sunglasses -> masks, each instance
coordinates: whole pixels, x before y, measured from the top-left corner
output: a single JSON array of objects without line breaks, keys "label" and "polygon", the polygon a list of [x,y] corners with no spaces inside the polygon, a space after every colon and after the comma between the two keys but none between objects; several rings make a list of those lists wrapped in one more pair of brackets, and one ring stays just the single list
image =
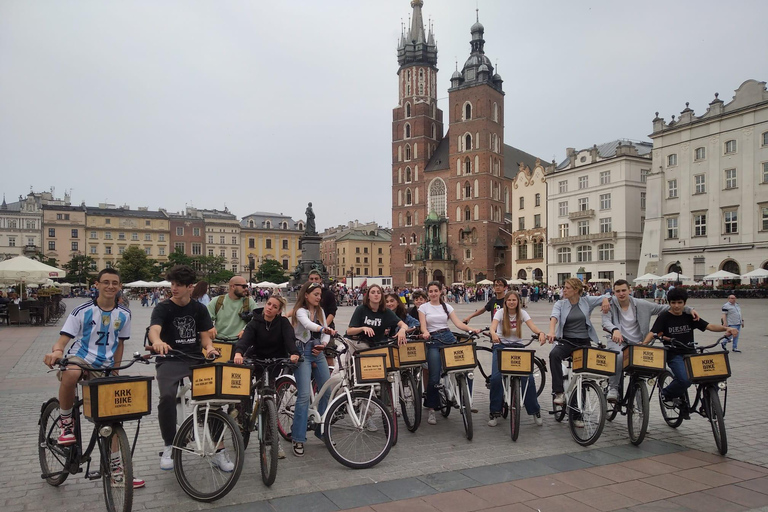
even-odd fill
[{"label": "sunglasses", "polygon": [[308,285],[307,291],[310,291],[316,288],[319,288],[323,286],[319,283],[312,282],[309,286]]},{"label": "sunglasses", "polygon": [[246,288],[247,288],[248,285],[246,284],[234,284],[233,286],[241,287]]}]

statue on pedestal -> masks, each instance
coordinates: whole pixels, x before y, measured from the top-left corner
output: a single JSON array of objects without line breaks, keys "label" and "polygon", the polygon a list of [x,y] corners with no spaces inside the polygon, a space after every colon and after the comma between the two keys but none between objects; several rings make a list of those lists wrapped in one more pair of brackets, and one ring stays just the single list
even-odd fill
[{"label": "statue on pedestal", "polygon": [[312,208],[312,204],[310,201],[307,208],[305,212],[306,216],[305,235],[317,235],[315,220],[315,215]]}]

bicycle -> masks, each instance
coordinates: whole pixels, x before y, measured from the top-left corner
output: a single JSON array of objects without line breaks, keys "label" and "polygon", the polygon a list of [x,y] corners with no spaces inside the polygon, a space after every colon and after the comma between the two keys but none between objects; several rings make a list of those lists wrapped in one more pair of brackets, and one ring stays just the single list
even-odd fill
[{"label": "bicycle", "polygon": [[[58,361],[58,370],[66,372],[68,365],[74,365],[86,372],[103,371],[106,377],[81,381],[82,399],[76,391],[72,417],[76,440],[74,444],[63,446],[58,444],[57,427],[61,421],[58,398],[51,398],[42,405],[39,426],[38,450],[43,479],[52,486],[59,486],[72,474],[80,473],[85,463],[85,476],[90,480],[102,479],[104,496],[108,512],[129,512],[132,508],[133,490],[133,473],[132,456],[139,434],[141,417],[151,413],[151,377],[110,376],[114,371],[126,369],[137,362],[148,363],[136,353],[127,364],[110,368],[97,368],[63,358]],[[83,451],[80,412],[95,425],[87,446]],[[130,444],[122,422],[137,420],[137,428],[132,446]],[[97,446],[99,452],[98,469],[91,471],[92,453]]]},{"label": "bicycle", "polygon": [[554,338],[557,342],[569,345],[575,349],[570,356],[562,361],[566,405],[555,404],[553,395],[553,410],[549,413],[554,415],[556,421],[561,422],[567,412],[569,426],[573,439],[582,446],[589,446],[598,440],[605,426],[607,405],[603,387],[607,385],[607,378],[616,372],[616,353],[592,346],[593,342],[588,345],[578,345],[563,338]]},{"label": "bicycle", "polygon": [[[236,484],[242,471],[244,459],[244,445],[240,429],[231,416],[222,410],[223,405],[235,406],[250,393],[251,368],[223,363],[215,363],[199,354],[187,353],[171,349],[166,355],[152,357],[203,364],[190,367],[192,375],[179,382],[177,394],[177,423],[180,422],[172,444],[173,450],[174,474],[183,491],[197,501],[211,502],[226,496]],[[225,449],[233,463],[233,468],[230,472],[220,469],[213,457]],[[187,413],[187,407],[191,407],[191,412]]]},{"label": "bicycle", "polygon": [[[512,345],[507,345],[494,353],[494,349],[480,345],[476,349],[492,353],[492,357],[496,357],[498,366],[502,375],[502,383],[504,400],[502,406],[502,417],[510,420],[510,434],[513,441],[518,441],[522,408],[529,386],[524,386],[522,379],[528,380],[529,376],[533,373],[536,367],[535,350],[523,350],[534,341],[539,341],[539,335],[533,334],[527,343],[516,343]],[[478,364],[481,373],[486,381],[486,387],[490,390],[490,375],[486,375],[482,365]]]},{"label": "bicycle", "polygon": [[[357,356],[347,339],[337,334],[332,337],[332,341],[326,348],[326,354],[335,358],[337,363],[331,376],[321,388],[311,395],[308,417],[308,431],[319,425],[319,433],[331,455],[340,463],[353,469],[363,469],[373,467],[386,457],[393,444],[394,426],[388,410],[381,400],[375,396],[375,384],[386,380],[384,356],[378,355]],[[292,427],[297,393],[296,381],[292,375],[284,375],[277,380],[278,429],[285,439],[290,440],[290,431]],[[361,359],[377,359],[380,364],[381,373],[370,379],[364,378]],[[322,414],[316,409],[320,399],[329,389],[331,393],[326,411]],[[337,349],[336,343],[342,346]],[[374,365],[376,371],[380,368]]]},{"label": "bicycle", "polygon": [[225,337],[217,335],[213,341],[213,345],[219,353],[221,361],[227,362],[232,360],[234,353],[234,348],[239,338],[237,337]]},{"label": "bicycle", "polygon": [[[726,429],[724,419],[727,403],[727,380],[731,374],[727,350],[706,353],[706,351],[722,343],[726,344],[731,341],[730,336],[722,336],[713,345],[691,347],[674,338],[653,336],[667,346],[693,353],[684,357],[689,380],[696,385],[696,392],[693,404],[691,404],[687,389],[681,399],[665,400],[662,393],[667,384],[673,380],[674,376],[668,369],[658,376],[659,400],[663,418],[670,427],[676,428],[686,419],[690,419],[689,412],[695,412],[709,420],[717,448],[721,455],[726,455],[728,448]],[[723,390],[723,400],[722,405],[718,393]]]},{"label": "bicycle", "polygon": [[[533,365],[533,373],[537,397],[540,396],[547,381],[547,377],[546,375],[548,371],[546,361],[542,358],[534,354]],[[490,373],[486,372],[480,360],[478,360],[478,368],[486,383],[486,388],[490,390]],[[502,416],[505,420],[508,416],[508,411],[507,404],[504,404],[502,410]],[[482,346],[478,346],[477,349],[487,352],[491,352],[490,348]]]},{"label": "bicycle", "polygon": [[422,403],[423,399],[422,386],[422,365],[426,363],[426,342],[418,335],[407,336],[408,344],[399,347],[400,370],[398,377],[398,390],[400,409],[407,430],[414,433],[419,428],[422,418]]},{"label": "bicycle", "polygon": [[262,478],[265,485],[270,486],[274,483],[276,477],[279,454],[279,438],[275,392],[276,387],[274,373],[276,369],[285,367],[290,368],[295,366],[289,358],[275,358],[269,359],[245,358],[244,365],[258,367],[262,372],[260,377],[252,384],[250,397],[243,399],[237,407],[238,413],[237,422],[240,427],[246,449],[251,431],[256,431],[258,435],[260,463]]}]

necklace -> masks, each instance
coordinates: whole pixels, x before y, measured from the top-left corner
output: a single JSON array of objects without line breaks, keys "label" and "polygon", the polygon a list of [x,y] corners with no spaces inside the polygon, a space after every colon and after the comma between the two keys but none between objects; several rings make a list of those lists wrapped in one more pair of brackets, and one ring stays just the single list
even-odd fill
[{"label": "necklace", "polygon": [[265,326],[267,331],[271,331],[270,330],[273,324],[274,320],[274,318],[272,321],[266,322],[266,319],[265,322]]}]

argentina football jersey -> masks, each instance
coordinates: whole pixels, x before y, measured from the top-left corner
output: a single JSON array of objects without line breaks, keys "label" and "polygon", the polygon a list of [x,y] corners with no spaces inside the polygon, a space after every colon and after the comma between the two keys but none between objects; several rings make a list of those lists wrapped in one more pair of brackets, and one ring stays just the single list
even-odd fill
[{"label": "argentina football jersey", "polygon": [[131,314],[128,308],[119,305],[110,311],[103,311],[92,300],[76,308],[68,317],[60,333],[76,340],[67,352],[67,356],[75,356],[80,358],[90,365],[97,367],[108,366],[114,366],[114,355],[121,341],[130,338],[130,326]]}]

